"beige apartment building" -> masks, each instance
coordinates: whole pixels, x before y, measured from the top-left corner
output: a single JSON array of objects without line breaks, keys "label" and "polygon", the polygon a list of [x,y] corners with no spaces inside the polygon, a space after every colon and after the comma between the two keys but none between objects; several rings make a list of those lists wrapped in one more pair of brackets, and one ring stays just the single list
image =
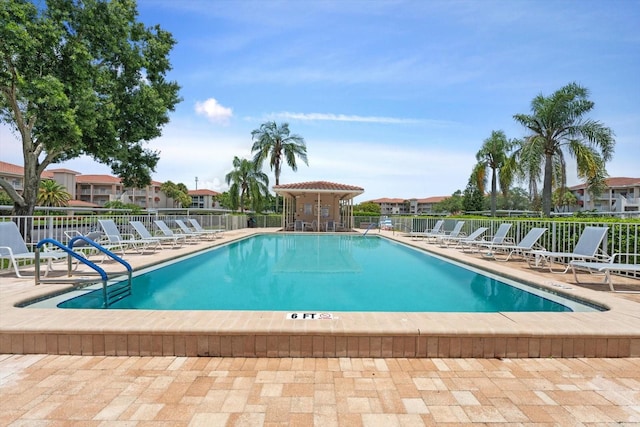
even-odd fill
[{"label": "beige apartment building", "polygon": [[632,212],[640,210],[640,178],[622,177],[612,177],[605,180],[606,186],[606,190],[601,194],[595,197],[588,193],[586,184],[581,184],[568,188],[576,197],[578,202],[577,210],[594,210],[604,212]]},{"label": "beige apartment building", "polygon": [[[143,188],[130,188],[123,185],[121,179],[112,175],[92,174],[85,175],[69,169],[48,169],[43,172],[42,178],[51,179],[64,186],[71,196],[70,206],[101,207],[111,201],[120,201],[127,204],[131,203],[146,209],[175,208],[173,199],[167,197],[161,190],[162,182],[152,181],[150,185]],[[24,183],[24,168],[18,165],[0,161],[0,177],[8,181],[18,192],[22,191]],[[210,190],[194,190],[188,192],[192,199],[192,208],[210,208],[215,209],[221,207],[213,198],[220,193]]]},{"label": "beige apartment building", "polygon": [[413,215],[435,213],[434,206],[449,196],[433,196],[435,197],[406,199],[398,198],[382,198],[368,201],[368,202],[377,204],[380,206],[382,215]]}]

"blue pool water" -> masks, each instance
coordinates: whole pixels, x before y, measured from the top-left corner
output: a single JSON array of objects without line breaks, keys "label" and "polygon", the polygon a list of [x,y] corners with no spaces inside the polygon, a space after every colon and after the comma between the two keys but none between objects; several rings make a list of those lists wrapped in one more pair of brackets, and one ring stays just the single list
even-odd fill
[{"label": "blue pool water", "polygon": [[[577,308],[556,295],[543,293],[537,289],[515,284],[507,284],[504,280],[474,271],[392,241],[374,236],[269,234],[256,236],[235,242],[147,271],[134,277],[132,295],[110,306],[117,309],[187,310],[249,310],[330,312],[334,311],[431,312],[572,311]],[[101,308],[102,292],[98,289],[60,303],[60,308]]]}]

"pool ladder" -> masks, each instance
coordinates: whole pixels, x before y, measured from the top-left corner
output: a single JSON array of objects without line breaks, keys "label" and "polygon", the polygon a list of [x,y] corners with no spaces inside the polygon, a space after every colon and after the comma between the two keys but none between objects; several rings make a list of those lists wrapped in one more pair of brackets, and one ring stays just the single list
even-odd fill
[{"label": "pool ladder", "polygon": [[363,234],[363,236],[367,236],[366,235],[370,229],[371,230],[373,228],[378,226],[378,224],[376,223],[371,223],[367,228]]},{"label": "pool ladder", "polygon": [[[72,284],[76,287],[87,286],[96,283],[96,273],[100,278],[102,283],[103,303],[103,308],[107,308],[112,304],[130,295],[132,286],[132,266],[120,257],[105,248],[96,242],[84,236],[76,236],[70,240],[67,246],[56,240],[49,238],[41,240],[36,246],[35,259],[35,284],[46,283],[68,283]],[[68,254],[67,273],[67,278],[60,277],[43,279],[40,274],[40,249],[46,244],[50,244],[60,249]],[[74,242],[82,240],[102,253],[124,266],[127,270],[114,273],[110,278],[106,271],[85,257],[73,250]],[[74,258],[78,263],[77,268],[80,263],[86,265],[95,271],[94,277],[77,277],[73,278],[72,267]],[[93,273],[83,273],[84,276],[89,276]]]}]

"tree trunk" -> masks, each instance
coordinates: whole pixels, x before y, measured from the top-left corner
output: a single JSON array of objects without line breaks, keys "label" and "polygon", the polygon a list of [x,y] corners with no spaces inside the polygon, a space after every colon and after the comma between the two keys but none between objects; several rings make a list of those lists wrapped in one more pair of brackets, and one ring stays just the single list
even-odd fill
[{"label": "tree trunk", "polygon": [[552,182],[553,162],[552,153],[545,153],[545,163],[544,180],[542,196],[542,201],[543,215],[546,217],[550,217],[552,201]]},{"label": "tree trunk", "polygon": [[492,167],[492,173],[491,194],[491,217],[495,217],[496,213],[497,197],[497,182],[496,169]]},{"label": "tree trunk", "polygon": [[19,203],[18,201],[14,201],[13,215],[23,218],[18,218],[20,230],[26,243],[32,243],[32,231],[33,215],[37,201],[40,178],[38,171],[37,159],[32,155],[24,155],[24,177],[22,197],[24,203]]}]

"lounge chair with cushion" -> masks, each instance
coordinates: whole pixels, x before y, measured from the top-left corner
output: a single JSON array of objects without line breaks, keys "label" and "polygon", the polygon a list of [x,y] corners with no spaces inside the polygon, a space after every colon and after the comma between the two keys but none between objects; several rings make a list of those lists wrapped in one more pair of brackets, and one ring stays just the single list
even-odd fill
[{"label": "lounge chair with cushion", "polygon": [[432,229],[430,230],[426,230],[422,232],[413,232],[409,233],[409,236],[412,237],[412,240],[417,240],[421,238],[437,238],[437,236],[444,235],[442,231],[443,223],[444,225],[444,220],[437,220]]},{"label": "lounge chair with cushion", "polygon": [[195,219],[190,217],[189,221],[193,227],[195,231],[200,233],[209,234],[217,238],[222,238],[222,234],[224,230],[220,229],[207,229],[203,228],[199,222]]},{"label": "lounge chair with cushion", "polygon": [[[604,227],[586,226],[577,242],[573,252],[555,252],[539,250],[530,251],[532,256],[528,257],[529,266],[532,268],[542,268],[547,267],[551,272],[562,273],[566,273],[571,266],[568,261],[574,260],[577,261],[599,261],[610,258],[600,250],[600,246],[609,229],[608,227]],[[560,270],[554,269],[554,264],[560,261],[565,262],[564,269]]]},{"label": "lounge chair with cushion", "polygon": [[[10,220],[6,222],[0,222],[0,259],[5,259],[10,261],[14,268],[17,277],[21,278],[24,277],[20,272],[19,263],[25,261],[34,262],[36,253],[29,250],[16,224]],[[48,251],[44,250],[39,253],[39,259],[42,261],[47,261],[47,268],[45,276],[52,270],[52,261],[57,260],[67,259],[67,253],[60,251]]]},{"label": "lounge chair with cushion", "polygon": [[174,247],[179,247],[186,241],[186,237],[180,236],[153,236],[143,223],[140,221],[130,221],[131,226],[132,226],[142,240],[154,241],[158,241],[162,244],[170,244]]},{"label": "lounge chair with cushion", "polygon": [[[544,250],[544,247],[540,246],[537,242],[547,230],[546,228],[533,228],[516,244],[495,244],[491,243],[486,245],[487,251],[482,254],[485,257],[503,261],[507,261],[514,255],[519,255],[523,257],[528,257],[532,250]],[[500,255],[506,255],[503,259]]]},{"label": "lounge chair with cushion", "polygon": [[627,263],[616,262],[617,260],[624,259],[627,261],[635,260],[637,262],[640,258],[640,254],[630,253],[616,253],[606,262],[580,261],[572,260],[569,264],[572,270],[576,283],[581,283],[578,279],[578,271],[585,271],[592,274],[597,273],[604,274],[604,278],[603,283],[608,284],[611,292],[630,293],[640,293],[640,291],[620,290],[615,290],[611,276],[614,273],[625,273],[629,275],[633,274],[634,277],[640,278],[640,264],[625,262]]},{"label": "lounge chair with cushion", "polygon": [[439,239],[441,247],[448,247],[452,245],[459,246],[461,247],[471,242],[478,241],[481,237],[488,229],[487,227],[480,227],[467,236],[460,233],[460,235],[456,237],[456,236],[447,235]]},{"label": "lounge chair with cushion", "polygon": [[107,219],[102,219],[98,221],[104,232],[106,237],[111,244],[116,245],[122,245],[124,246],[123,250],[132,249],[139,253],[141,253],[149,249],[155,251],[160,242],[156,238],[155,240],[143,239],[137,239],[131,234],[121,233],[113,220]]},{"label": "lounge chair with cushion", "polygon": [[513,244],[514,242],[506,236],[507,235],[512,225],[511,223],[501,223],[496,232],[493,236],[487,236],[481,240],[475,240],[466,242],[461,245],[459,245],[463,252],[469,251],[470,252],[478,252],[482,246],[486,246],[490,244],[496,245],[497,244]]}]

